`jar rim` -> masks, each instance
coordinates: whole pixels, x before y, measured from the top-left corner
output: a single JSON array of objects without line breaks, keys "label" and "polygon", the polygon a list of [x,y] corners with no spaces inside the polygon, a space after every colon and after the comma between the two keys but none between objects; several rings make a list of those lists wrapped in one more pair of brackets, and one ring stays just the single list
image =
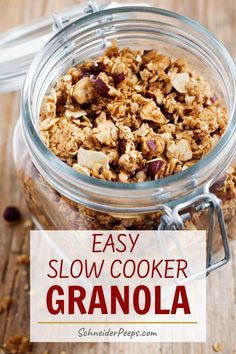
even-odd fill
[{"label": "jar rim", "polygon": [[[199,23],[186,17],[173,12],[162,9],[152,7],[134,6],[121,7],[103,10],[86,16],[71,23],[59,31],[43,48],[36,56],[32,63],[28,72],[23,86],[21,108],[23,125],[27,146],[34,144],[35,151],[30,151],[35,158],[39,158],[49,168],[57,170],[60,175],[70,179],[72,183],[76,184],[81,183],[89,188],[95,187],[101,190],[108,189],[111,194],[111,190],[128,191],[133,194],[136,191],[151,191],[159,190],[172,185],[180,181],[187,186],[194,185],[193,177],[201,170],[206,170],[214,159],[220,156],[227,145],[231,142],[228,153],[232,153],[233,148],[236,143],[232,144],[236,139],[236,120],[235,107],[236,95],[234,95],[232,105],[233,107],[226,131],[217,144],[208,154],[195,164],[184,171],[178,173],[159,180],[135,183],[124,183],[107,181],[84,175],[76,171],[61,160],[47,148],[40,138],[37,130],[33,123],[31,107],[31,93],[35,70],[40,63],[42,56],[47,55],[48,48],[54,43],[59,42],[61,38],[74,29],[82,26],[89,22],[108,15],[131,12],[140,13],[149,13],[161,15],[167,19],[172,18],[186,24],[201,33],[210,40],[213,46],[221,52],[221,60],[226,61],[233,84],[236,88],[235,80],[236,76],[236,71],[234,62],[227,50],[220,41]],[[225,168],[226,162],[219,165],[219,173],[211,177],[213,179],[222,173]]]}]

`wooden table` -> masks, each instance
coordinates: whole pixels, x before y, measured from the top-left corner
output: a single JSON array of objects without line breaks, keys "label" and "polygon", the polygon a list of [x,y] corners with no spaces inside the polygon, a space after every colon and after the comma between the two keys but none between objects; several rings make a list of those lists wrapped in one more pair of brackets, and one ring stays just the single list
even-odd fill
[{"label": "wooden table", "polygon": [[[88,353],[92,354],[137,353],[188,354],[213,353],[213,343],[222,342],[224,346],[223,353],[230,354],[236,353],[236,337],[235,333],[236,321],[236,242],[231,244],[232,252],[231,262],[226,266],[213,274],[206,280],[208,285],[207,292],[208,299],[207,320],[207,343],[199,344],[186,343],[172,344],[157,344],[153,343],[145,344],[136,343],[132,344],[103,344],[32,344],[33,353],[39,354],[48,349],[50,353],[57,354],[62,351],[69,354]],[[1,218],[0,231],[0,299],[3,295],[10,294],[12,298],[12,304],[9,311],[5,311],[0,314],[0,347],[12,334],[29,335],[29,318],[28,267],[16,263],[17,254],[28,253],[29,239],[29,231],[25,225],[24,221],[17,225],[13,226],[6,225]],[[230,0],[164,0],[152,1],[153,5],[172,10],[193,18],[199,21],[217,36],[218,36],[236,59],[236,0]],[[0,200],[0,211],[2,212],[7,205],[11,204],[20,206],[25,221],[29,218],[15,173],[12,152],[12,135],[16,121],[19,115],[19,93],[0,94],[0,107],[1,111],[0,124],[0,145],[1,149],[0,160],[1,195]],[[12,27],[59,9],[77,3],[72,0],[39,0],[35,1],[27,0],[0,0],[0,31],[4,31]]]}]

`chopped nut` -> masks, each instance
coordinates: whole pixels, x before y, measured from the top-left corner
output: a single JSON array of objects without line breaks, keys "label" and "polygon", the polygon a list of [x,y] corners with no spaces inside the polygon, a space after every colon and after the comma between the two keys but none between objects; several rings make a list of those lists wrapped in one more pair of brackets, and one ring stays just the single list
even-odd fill
[{"label": "chopped nut", "polygon": [[107,120],[107,121],[99,123],[97,127],[93,129],[93,135],[97,138],[99,142],[108,146],[115,146],[117,145],[118,133],[118,129],[115,125],[111,120]]},{"label": "chopped nut", "polygon": [[182,139],[179,141],[170,143],[167,149],[167,154],[168,158],[175,158],[181,161],[187,161],[191,159],[193,155],[191,148],[187,140],[183,139]]},{"label": "chopped nut", "polygon": [[191,96],[187,95],[185,97],[185,103],[188,105],[192,105],[193,101],[194,103],[195,97],[196,96]]},{"label": "chopped nut", "polygon": [[129,177],[126,171],[125,170],[121,170],[121,172],[119,174],[118,179],[119,177],[119,182],[126,183],[128,182],[128,179]]},{"label": "chopped nut", "polygon": [[75,111],[71,111],[67,109],[65,112],[65,116],[69,118],[69,117],[78,118],[79,118],[87,114],[87,112],[83,110]]},{"label": "chopped nut", "polygon": [[148,91],[148,95],[154,99],[159,106],[162,105],[163,105],[164,101],[163,102],[164,96],[164,95],[161,90],[157,89],[153,89]]},{"label": "chopped nut", "polygon": [[141,182],[146,181],[147,177],[146,173],[142,170],[142,171],[137,172],[135,178],[136,176],[137,182]]},{"label": "chopped nut", "polygon": [[131,173],[135,172],[143,163],[143,160],[141,152],[136,151],[132,151],[129,153],[122,154],[119,160],[119,164],[127,171]]},{"label": "chopped nut", "polygon": [[161,125],[166,123],[166,119],[165,117],[160,110],[156,105],[154,101],[150,101],[144,105],[140,112],[140,117],[144,120],[148,121],[152,121]]},{"label": "chopped nut", "polygon": [[73,89],[73,95],[76,101],[80,104],[82,104],[90,102],[94,98],[95,94],[94,88],[89,77],[84,77],[78,81],[75,85]]},{"label": "chopped nut", "polygon": [[145,50],[142,57],[142,61],[143,63],[147,63],[153,60],[155,60],[155,59],[157,56],[158,55],[156,51],[154,50]]},{"label": "chopped nut", "polygon": [[169,66],[171,62],[169,57],[162,55],[157,55],[157,57],[155,58],[147,64],[147,66],[148,70],[155,71],[162,70],[166,70]]},{"label": "chopped nut", "polygon": [[152,180],[155,180],[158,174],[163,166],[163,161],[161,160],[157,160],[150,162],[148,166],[148,174]]},{"label": "chopped nut", "polygon": [[215,352],[222,352],[223,348],[223,343],[219,342],[216,342],[212,347]]}]

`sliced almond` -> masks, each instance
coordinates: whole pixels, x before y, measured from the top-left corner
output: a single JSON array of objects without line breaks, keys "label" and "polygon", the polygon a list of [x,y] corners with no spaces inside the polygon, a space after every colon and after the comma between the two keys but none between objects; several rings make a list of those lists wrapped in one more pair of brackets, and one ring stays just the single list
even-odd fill
[{"label": "sliced almond", "polygon": [[76,171],[88,176],[90,176],[90,172],[89,169],[78,164],[73,164],[73,167]]},{"label": "sliced almond", "polygon": [[189,74],[187,73],[179,73],[177,74],[171,78],[171,82],[174,88],[180,93],[186,93],[186,85],[189,81]]},{"label": "sliced almond", "polygon": [[72,117],[75,118],[79,118],[87,114],[87,112],[83,110],[76,111],[72,111],[68,109],[65,112],[65,116],[68,118]]},{"label": "sliced almond", "polygon": [[148,134],[149,130],[145,127],[145,124],[142,124],[140,128],[135,131],[134,132],[135,135],[143,137]]},{"label": "sliced almond", "polygon": [[109,169],[109,157],[102,152],[100,151],[85,150],[84,148],[80,147],[79,151],[78,149],[77,160],[78,164],[84,167],[90,168],[90,169],[94,167],[97,163],[100,163],[104,168]]},{"label": "sliced almond", "polygon": [[94,135],[100,143],[105,144],[108,146],[115,146],[118,138],[118,129],[115,125],[111,120],[107,120],[107,121],[99,123],[97,127],[93,131]]},{"label": "sliced almond", "polygon": [[52,126],[56,124],[59,119],[60,118],[49,118],[51,117],[47,118],[41,121],[40,124],[40,130],[42,131],[50,129]]},{"label": "sliced almond", "polygon": [[159,134],[163,139],[165,142],[169,142],[168,141],[173,139],[173,137],[171,133],[162,133],[160,134]]},{"label": "sliced almond", "polygon": [[195,96],[191,96],[187,95],[185,97],[185,103],[190,106],[192,105],[195,99]]}]

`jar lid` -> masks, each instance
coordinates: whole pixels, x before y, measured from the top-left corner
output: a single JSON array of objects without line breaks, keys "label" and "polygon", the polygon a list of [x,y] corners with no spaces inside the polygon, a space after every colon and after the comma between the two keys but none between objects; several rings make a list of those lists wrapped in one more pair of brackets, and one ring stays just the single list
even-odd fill
[{"label": "jar lid", "polygon": [[108,0],[96,0],[96,3],[94,0],[69,8],[58,13],[55,13],[51,16],[43,17],[38,20],[25,25],[14,28],[0,35],[0,92],[7,92],[21,89],[23,84],[25,75],[35,55],[57,31],[74,21],[91,13],[108,8],[122,6],[117,3],[112,3]]}]

